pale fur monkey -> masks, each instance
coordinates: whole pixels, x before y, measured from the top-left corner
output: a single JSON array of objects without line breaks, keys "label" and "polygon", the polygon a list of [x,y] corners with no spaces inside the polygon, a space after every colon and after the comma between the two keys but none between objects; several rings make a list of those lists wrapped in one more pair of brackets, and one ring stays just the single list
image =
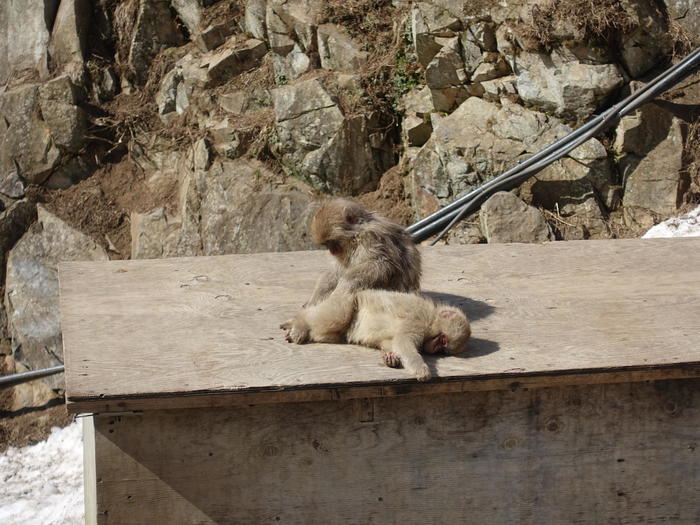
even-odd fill
[{"label": "pale fur monkey", "polygon": [[365,289],[380,289],[413,292],[419,290],[421,273],[421,256],[410,236],[403,227],[367,210],[355,202],[344,199],[332,199],[323,203],[316,213],[310,226],[310,234],[316,244],[325,246],[334,257],[333,267],[319,278],[306,307],[317,304],[331,295],[344,296]]},{"label": "pale fur monkey", "polygon": [[442,352],[458,354],[465,350],[471,333],[469,321],[463,312],[455,307],[435,304],[432,300],[420,295],[379,290],[364,290],[339,299],[330,298],[314,306],[301,309],[294,318],[280,325],[286,332],[286,340],[299,344],[308,342],[337,343],[345,342],[373,347],[382,350],[385,364],[391,367],[402,366],[420,381],[430,380],[431,372],[419,352],[432,354]]}]

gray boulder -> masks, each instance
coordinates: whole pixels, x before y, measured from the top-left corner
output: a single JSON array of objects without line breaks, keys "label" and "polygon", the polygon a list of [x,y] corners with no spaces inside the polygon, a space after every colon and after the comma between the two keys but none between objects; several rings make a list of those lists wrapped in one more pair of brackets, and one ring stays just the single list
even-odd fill
[{"label": "gray boulder", "polygon": [[201,51],[205,52],[215,49],[224,43],[236,30],[238,26],[235,19],[230,19],[219,22],[215,22],[198,32],[194,39],[195,42]]},{"label": "gray boulder", "polygon": [[[108,260],[106,252],[90,238],[75,230],[39,206],[37,221],[12,249],[8,257],[5,296],[5,306],[8,318],[8,328],[12,341],[15,359],[31,369],[38,369],[62,363],[62,351],[58,296],[58,262],[63,261],[86,260]],[[46,381],[54,388],[62,388],[62,378],[54,376]]]},{"label": "gray boulder", "polygon": [[342,28],[331,24],[324,24],[318,27],[318,50],[320,58],[320,64],[322,68],[335,71],[353,71],[359,68],[366,63],[368,57],[368,53],[362,50],[358,44],[352,40]]},{"label": "gray boulder", "polygon": [[267,41],[268,39],[266,24],[267,0],[249,0],[246,4],[244,16],[244,24],[246,32],[251,36],[260,40]]},{"label": "gray boulder", "polygon": [[623,0],[622,5],[635,27],[634,31],[626,33],[621,36],[621,54],[622,62],[632,78],[638,78],[658,64],[666,57],[671,50],[673,43],[669,29],[668,18],[656,0]]},{"label": "gray boulder", "polygon": [[216,2],[216,0],[171,0],[171,4],[186,27],[191,37],[193,37],[199,33],[201,28],[200,25],[202,17],[202,9]]},{"label": "gray boulder", "polygon": [[[163,49],[184,44],[184,37],[179,30],[170,10],[170,0],[138,0],[135,23],[129,34],[118,34],[118,38],[122,44],[118,49],[128,49],[127,56],[118,56],[118,60],[127,65],[129,80],[139,85],[144,85],[147,79],[149,68],[154,57]],[[129,17],[134,15],[126,11],[122,16]],[[128,3],[117,8],[129,9]]]},{"label": "gray boulder", "polygon": [[480,215],[481,231],[489,243],[508,243],[512,242],[525,243],[545,242],[553,239],[552,233],[542,213],[537,209],[527,204],[510,192],[497,192],[488,199],[481,207]]},{"label": "gray boulder", "polygon": [[223,46],[218,49],[212,54],[205,57],[207,70],[207,81],[204,87],[213,87],[221,84],[227,81],[243,72],[258,66],[262,58],[267,52],[267,48],[264,42],[254,39],[249,39],[239,44],[234,37]]},{"label": "gray boulder", "polygon": [[199,172],[197,185],[201,200],[200,210],[203,253],[209,255],[232,253],[253,253],[310,249],[312,244],[307,232],[308,223],[314,211],[313,194],[308,187],[293,179],[283,185],[272,182],[275,178],[260,162],[239,159],[213,164],[209,172]]},{"label": "gray boulder", "polygon": [[60,180],[62,171],[67,185],[73,183],[87,174],[77,170],[71,161],[78,155],[86,140],[87,120],[85,112],[77,105],[81,94],[66,75],[40,85],[32,84],[0,94],[0,193],[13,197],[22,196],[26,183],[41,184],[56,175],[55,181]]},{"label": "gray boulder", "polygon": [[179,162],[179,191],[176,209],[157,208],[144,213],[131,213],[132,258],[136,259],[219,254],[301,250],[311,248],[311,243],[306,230],[313,208],[313,193],[309,187],[294,179],[282,183],[280,176],[272,173],[260,162],[249,159],[238,159],[234,161],[212,162],[205,143],[198,141],[191,155]]},{"label": "gray boulder", "polygon": [[50,37],[50,30],[53,24],[59,4],[58,0],[37,0],[14,2],[5,0],[0,3],[0,85],[4,85],[13,76],[29,72],[39,72],[42,76],[46,76],[48,72],[47,63],[47,49]]},{"label": "gray boulder", "polygon": [[402,122],[402,132],[403,138],[407,146],[421,146],[425,144],[429,138],[432,132],[432,123],[430,117],[434,110],[431,94],[429,88],[424,87],[419,89],[415,88],[402,97],[401,106],[403,112],[405,116]]},{"label": "gray boulder", "polygon": [[272,53],[272,63],[276,79],[281,84],[297,78],[311,69],[318,66],[313,59],[318,54],[317,29],[323,14],[324,4],[321,0],[269,0],[266,5],[265,24],[265,31],[259,31],[266,33]]},{"label": "gray boulder", "polygon": [[[0,213],[0,260],[4,261],[8,253],[36,219],[37,215],[36,206],[28,201],[24,200],[16,201],[8,200],[2,203],[2,210]],[[0,281],[4,280],[4,273],[5,269],[3,265],[0,269]]]},{"label": "gray boulder", "polygon": [[[426,202],[425,192],[433,195],[443,205],[474,189],[568,133],[572,130],[556,119],[503,99],[500,106],[472,96],[452,113],[433,124],[433,134],[413,159],[410,172],[413,203]],[[603,220],[604,212],[600,202],[613,185],[611,170],[604,147],[597,140],[590,140],[537,175],[538,185],[526,184],[522,194],[526,200],[553,210],[558,206],[561,214],[565,203],[567,214],[582,214]],[[416,209],[416,214],[421,214],[422,209]]]},{"label": "gray boulder", "polygon": [[373,131],[382,128],[378,115],[374,113],[345,116],[322,83],[316,78],[295,84],[277,88],[271,91],[276,120],[275,128],[278,140],[274,147],[288,174],[298,176],[316,188],[326,192],[352,194],[376,185],[382,173],[395,163],[388,133]]},{"label": "gray boulder", "polygon": [[79,79],[82,72],[82,67],[85,57],[87,39],[91,21],[92,7],[89,0],[62,0],[58,10],[51,34],[48,50],[51,66],[55,70],[66,72],[75,80]]},{"label": "gray boulder", "polygon": [[683,144],[685,132],[685,124],[670,113],[652,104],[647,104],[631,115],[624,117],[618,126],[614,146],[620,158],[619,163],[622,171],[624,184],[623,209],[626,222],[630,225],[648,228],[654,224],[657,217],[667,217],[674,214],[682,202],[683,195],[688,183],[683,161]]},{"label": "gray boulder", "polygon": [[676,22],[682,29],[687,37],[695,44],[700,43],[700,9],[697,8],[697,0],[665,0],[670,18]]},{"label": "gray boulder", "polygon": [[517,90],[521,98],[527,103],[539,109],[552,112],[556,115],[578,120],[586,119],[612,94],[623,84],[624,80],[615,64],[590,64],[581,62],[572,54],[561,48],[549,54],[534,52],[522,52],[514,58],[511,65],[516,75]]}]

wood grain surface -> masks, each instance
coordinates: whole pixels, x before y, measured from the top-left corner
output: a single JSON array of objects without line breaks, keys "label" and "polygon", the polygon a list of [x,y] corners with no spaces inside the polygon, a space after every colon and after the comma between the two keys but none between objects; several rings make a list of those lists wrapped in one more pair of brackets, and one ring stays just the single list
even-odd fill
[{"label": "wood grain surface", "polygon": [[473,322],[473,339],[465,356],[426,358],[437,378],[421,386],[404,371],[384,367],[378,351],[357,346],[314,344],[299,346],[286,343],[278,326],[308,298],[318,274],[327,266],[329,256],[319,251],[151,260],[63,263],[59,270],[67,405],[73,412],[220,406],[225,404],[296,401],[508,388],[521,385],[597,383],[700,376],[700,240],[692,238],[456,246],[422,248],[425,269],[423,288],[429,295],[462,307]]},{"label": "wood grain surface", "polygon": [[494,524],[700,524],[700,451],[697,432],[700,421],[700,379],[658,382],[594,385],[397,398],[208,409],[155,411],[139,415],[96,415],[94,439],[98,459],[93,477],[99,481],[96,494],[88,494],[87,523],[118,525],[146,524],[327,525],[394,524]]}]

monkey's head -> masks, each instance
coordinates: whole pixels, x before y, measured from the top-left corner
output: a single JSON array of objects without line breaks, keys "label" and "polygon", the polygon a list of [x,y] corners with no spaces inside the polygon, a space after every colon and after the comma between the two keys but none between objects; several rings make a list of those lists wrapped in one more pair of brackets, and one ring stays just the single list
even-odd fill
[{"label": "monkey's head", "polygon": [[463,312],[457,308],[450,306],[439,306],[437,313],[436,318],[432,326],[431,334],[438,334],[427,338],[423,344],[422,351],[429,354],[442,353],[448,353],[453,355],[462,353],[466,348],[471,332],[470,324],[467,318]]},{"label": "monkey's head", "polygon": [[372,214],[355,202],[344,199],[333,199],[323,203],[313,217],[310,227],[310,233],[314,243],[325,246],[336,258],[342,259],[352,247],[352,242],[357,233],[361,229],[363,224],[372,219]]}]

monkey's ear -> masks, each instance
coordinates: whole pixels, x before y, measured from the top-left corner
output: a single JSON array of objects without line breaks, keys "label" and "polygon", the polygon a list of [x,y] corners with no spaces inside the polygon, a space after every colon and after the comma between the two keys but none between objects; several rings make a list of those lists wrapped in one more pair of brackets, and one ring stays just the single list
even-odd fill
[{"label": "monkey's ear", "polygon": [[449,309],[444,309],[440,311],[439,315],[441,318],[448,319],[455,317],[458,314],[454,311]]}]

